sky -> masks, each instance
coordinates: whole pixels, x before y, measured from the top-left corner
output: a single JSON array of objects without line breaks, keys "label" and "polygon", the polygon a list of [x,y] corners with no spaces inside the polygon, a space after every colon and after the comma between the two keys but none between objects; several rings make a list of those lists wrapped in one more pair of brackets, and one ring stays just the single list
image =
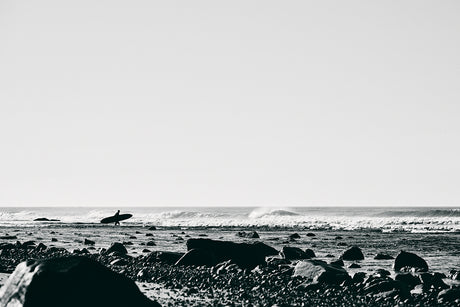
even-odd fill
[{"label": "sky", "polygon": [[0,206],[322,206],[327,205],[460,206],[460,1],[238,1],[175,1],[1,0],[0,5]]}]

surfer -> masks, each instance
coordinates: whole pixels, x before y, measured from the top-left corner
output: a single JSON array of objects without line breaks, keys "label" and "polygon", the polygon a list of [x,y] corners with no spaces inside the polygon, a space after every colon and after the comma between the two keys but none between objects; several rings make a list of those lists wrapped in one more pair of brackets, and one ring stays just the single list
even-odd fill
[{"label": "surfer", "polygon": [[114,216],[116,219],[114,226],[119,225],[120,225],[119,219],[120,211],[119,209]]}]

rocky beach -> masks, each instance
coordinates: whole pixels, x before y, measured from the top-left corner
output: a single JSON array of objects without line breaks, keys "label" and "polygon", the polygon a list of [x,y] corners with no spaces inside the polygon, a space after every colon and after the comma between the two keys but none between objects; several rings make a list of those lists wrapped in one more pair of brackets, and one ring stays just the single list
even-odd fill
[{"label": "rocky beach", "polygon": [[[458,306],[460,302],[460,260],[458,256],[460,232],[412,233],[399,232],[387,233],[371,230],[313,230],[300,228],[264,227],[200,227],[120,226],[89,224],[57,224],[50,221],[36,221],[26,228],[4,227],[0,229],[0,258],[2,305],[7,306],[7,297],[17,292],[27,292],[27,284],[18,280],[6,281],[11,274],[25,278],[23,272],[31,271],[30,266],[52,271],[54,267],[76,266],[81,274],[78,278],[89,281],[103,279],[90,289],[73,289],[79,285],[59,283],[62,289],[48,295],[49,307],[53,296],[70,289],[81,293],[98,290],[87,297],[103,296],[102,301],[107,303],[110,296],[104,288],[113,278],[133,281],[145,296],[163,306],[425,306]],[[123,291],[132,287],[119,286],[115,294],[124,296]],[[117,273],[115,277],[106,272],[105,268]],[[37,279],[36,283],[44,283],[51,282]]]}]

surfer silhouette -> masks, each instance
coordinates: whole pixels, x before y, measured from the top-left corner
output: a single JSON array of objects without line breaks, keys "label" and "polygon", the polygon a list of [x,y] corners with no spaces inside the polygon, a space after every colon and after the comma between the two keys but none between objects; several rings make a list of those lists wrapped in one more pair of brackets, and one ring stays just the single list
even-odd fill
[{"label": "surfer silhouette", "polygon": [[114,216],[114,217],[118,219],[115,221],[115,222],[114,226],[119,225],[120,225],[120,222],[119,222],[118,218],[120,214],[120,210],[118,210]]}]

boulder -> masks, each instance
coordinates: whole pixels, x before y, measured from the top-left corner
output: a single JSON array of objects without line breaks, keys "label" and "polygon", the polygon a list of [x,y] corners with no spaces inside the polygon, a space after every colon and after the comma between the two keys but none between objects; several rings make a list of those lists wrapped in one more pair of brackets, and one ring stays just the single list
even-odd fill
[{"label": "boulder", "polygon": [[305,254],[306,254],[308,258],[315,258],[316,256],[313,250],[311,249],[307,249],[305,250]]},{"label": "boulder", "polygon": [[378,253],[374,258],[376,260],[386,260],[393,259],[395,258],[387,254],[382,253]]},{"label": "boulder", "polygon": [[325,262],[320,260],[303,260],[298,262],[294,268],[293,276],[301,276],[307,278],[310,282],[317,283],[336,284],[340,284],[345,281],[351,279],[346,270],[340,267],[329,265]]},{"label": "boulder", "polygon": [[180,258],[175,264],[176,265],[183,265],[187,266],[190,265],[194,265],[201,266],[199,265],[212,266],[216,264],[217,264],[216,258],[214,254],[210,251],[206,249],[191,249]]},{"label": "boulder", "polygon": [[174,264],[185,254],[178,252],[157,251],[155,251],[146,256],[144,260],[145,262],[150,263],[160,262],[168,264]]},{"label": "boulder", "polygon": [[147,229],[150,230],[156,230],[158,229],[154,226],[151,226]]},{"label": "boulder", "polygon": [[52,307],[66,306],[71,307],[79,307],[84,306],[91,307],[110,306],[114,307],[131,306],[148,307],[161,306],[157,303],[152,301],[142,294],[134,282],[127,278],[86,257],[73,256],[46,260],[29,261],[20,263],[0,291],[0,306],[11,307],[39,307],[43,306]]},{"label": "boulder", "polygon": [[201,238],[197,239],[187,239],[187,250],[196,249],[204,249],[212,252],[215,256],[218,263],[231,260],[241,268],[253,269],[260,264],[265,264],[265,257],[278,254],[277,250],[261,242],[247,243],[236,243],[228,241],[222,241]]},{"label": "boulder", "polygon": [[283,258],[288,260],[303,259],[307,259],[312,258],[307,255],[308,254],[299,248],[295,247],[284,246],[281,251],[280,254]]},{"label": "boulder", "polygon": [[145,244],[148,246],[156,246],[156,243],[153,241],[149,241]]},{"label": "boulder", "polygon": [[309,237],[314,237],[317,236],[313,233],[307,233],[306,236]]},{"label": "boulder", "polygon": [[330,264],[334,266],[338,266],[343,267],[344,265],[344,263],[342,259],[337,259],[339,260],[331,261]]},{"label": "boulder", "polygon": [[407,267],[414,268],[420,271],[428,271],[428,265],[425,260],[413,253],[402,251],[397,255],[397,256],[394,262],[394,263],[393,267],[395,271],[400,271],[402,268]]},{"label": "boulder", "polygon": [[424,290],[427,290],[432,288],[437,289],[446,289],[450,287],[444,283],[443,279],[444,275],[439,273],[435,273],[429,274],[431,273],[424,273],[420,274],[420,278],[423,285]]},{"label": "boulder", "polygon": [[453,302],[460,299],[460,288],[450,288],[452,289],[447,289],[439,292],[438,297],[438,301],[441,303]]},{"label": "boulder", "polygon": [[118,242],[114,242],[116,243],[112,243],[112,245],[104,252],[107,254],[113,253],[114,252],[119,254],[126,255],[127,253],[127,251],[123,244],[122,244]]},{"label": "boulder", "polygon": [[95,243],[96,242],[85,238],[84,243],[86,245],[94,245]]},{"label": "boulder", "polygon": [[289,235],[289,239],[292,240],[299,239],[301,238],[299,234],[298,233],[294,233],[294,234]]},{"label": "boulder", "polygon": [[360,265],[356,263],[352,263],[348,268],[361,268],[361,266]]},{"label": "boulder", "polygon": [[399,273],[395,276],[395,280],[399,281],[405,284],[411,289],[412,289],[417,285],[421,284],[420,278],[409,273]]},{"label": "boulder", "polygon": [[364,258],[364,256],[360,248],[356,246],[353,246],[345,251],[340,258],[340,259],[353,261],[358,260],[363,260]]}]

